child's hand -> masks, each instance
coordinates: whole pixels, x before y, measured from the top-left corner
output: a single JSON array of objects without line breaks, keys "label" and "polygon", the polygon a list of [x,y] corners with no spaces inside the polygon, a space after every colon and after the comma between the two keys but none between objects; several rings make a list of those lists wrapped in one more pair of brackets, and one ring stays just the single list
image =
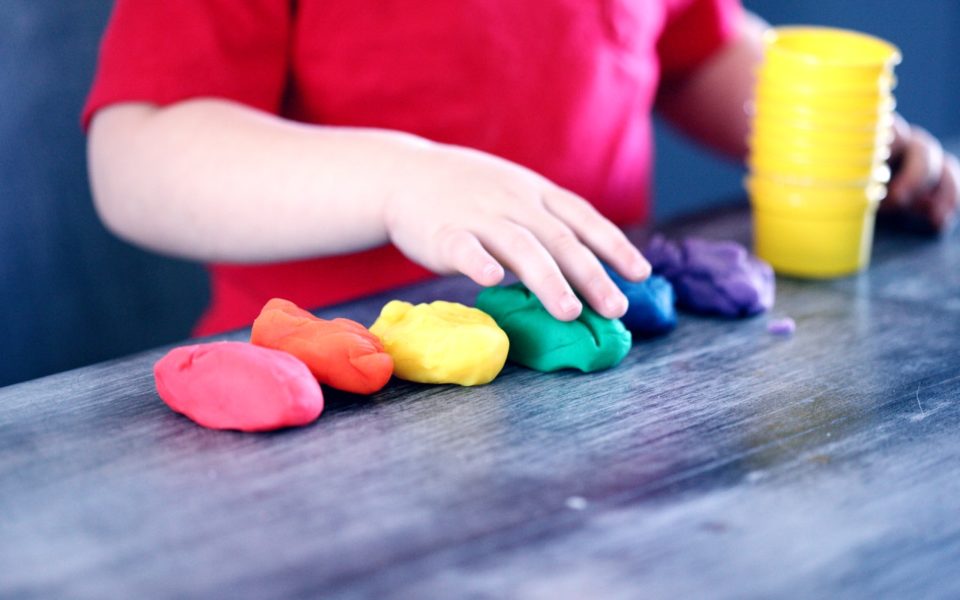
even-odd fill
[{"label": "child's hand", "polygon": [[881,208],[888,212],[903,212],[916,215],[922,218],[938,232],[948,231],[954,225],[960,205],[960,164],[955,156],[944,152],[939,142],[930,134],[921,128],[910,125],[898,114],[895,123],[895,137],[891,162],[897,165],[887,196]]},{"label": "child's hand", "polygon": [[630,280],[645,279],[651,267],[618,227],[604,218],[585,200],[557,186],[532,171],[492,155],[458,147],[433,144],[419,152],[410,164],[401,165],[402,177],[396,192],[385,202],[383,218],[391,241],[413,260],[439,273],[461,272],[483,286],[495,285],[504,277],[504,266],[514,272],[540,299],[549,312],[560,320],[572,320],[579,315],[582,305],[571,289],[571,283],[597,312],[612,319],[624,315],[628,301],[603,270],[597,255]]}]

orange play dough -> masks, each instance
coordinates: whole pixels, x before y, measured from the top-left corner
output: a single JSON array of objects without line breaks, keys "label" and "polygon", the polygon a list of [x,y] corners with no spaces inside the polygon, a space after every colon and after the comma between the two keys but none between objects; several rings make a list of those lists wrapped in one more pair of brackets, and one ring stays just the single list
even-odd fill
[{"label": "orange play dough", "polygon": [[276,298],[267,302],[252,326],[251,342],[256,345],[285,351],[303,361],[320,383],[345,391],[360,394],[369,394],[380,390],[388,381],[393,373],[394,363],[378,338],[362,325],[352,320],[340,318],[329,320],[320,319],[287,300]]}]

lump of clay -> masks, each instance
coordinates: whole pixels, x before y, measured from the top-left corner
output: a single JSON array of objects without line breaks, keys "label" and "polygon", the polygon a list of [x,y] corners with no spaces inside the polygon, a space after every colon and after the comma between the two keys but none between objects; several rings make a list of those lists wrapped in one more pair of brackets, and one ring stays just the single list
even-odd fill
[{"label": "lump of clay", "polygon": [[304,362],[319,382],[344,391],[360,394],[368,394],[378,391],[387,383],[393,372],[393,361],[378,338],[363,326],[351,320],[340,318],[329,320],[320,319],[286,300],[274,298],[265,305],[252,326],[251,342],[256,345],[288,352]]},{"label": "lump of clay", "polygon": [[477,307],[493,317],[510,339],[510,360],[532,369],[547,372],[568,368],[591,372],[616,366],[627,354],[631,345],[631,335],[620,320],[607,319],[585,306],[578,319],[568,322],[560,321],[551,316],[532,292],[518,282],[510,286],[486,288],[477,297]]},{"label": "lump of clay", "polygon": [[767,326],[767,331],[774,335],[790,336],[796,331],[796,323],[791,317],[785,317],[784,318],[776,319],[770,321]]},{"label": "lump of clay", "polygon": [[626,313],[620,320],[633,334],[643,337],[652,337],[664,334],[674,329],[677,323],[677,315],[675,307],[675,294],[671,285],[664,277],[653,275],[640,282],[630,281],[622,277],[611,268],[605,265],[608,275],[628,299],[629,305]]},{"label": "lump of clay", "polygon": [[456,303],[441,301],[415,305],[401,301],[391,301],[384,308],[370,330],[379,337],[387,351],[393,357],[395,373],[399,378],[422,383],[451,383],[466,386],[485,384],[493,380],[501,370],[507,358],[509,343],[507,336],[489,316],[478,310]]},{"label": "lump of clay", "polygon": [[749,254],[743,246],[733,241],[712,241],[694,238],[689,238],[677,243],[656,235],[649,243],[644,254],[652,266],[654,273],[664,276],[674,287],[679,307],[696,313],[738,317],[750,316],[770,309],[774,302],[775,285],[773,271],[768,264]]},{"label": "lump of clay", "polygon": [[154,365],[156,388],[162,400],[173,410],[208,428],[250,431],[263,431],[308,424],[315,420],[323,410],[323,396],[319,385],[306,366],[295,357],[287,353],[240,342],[218,342],[174,348]]}]

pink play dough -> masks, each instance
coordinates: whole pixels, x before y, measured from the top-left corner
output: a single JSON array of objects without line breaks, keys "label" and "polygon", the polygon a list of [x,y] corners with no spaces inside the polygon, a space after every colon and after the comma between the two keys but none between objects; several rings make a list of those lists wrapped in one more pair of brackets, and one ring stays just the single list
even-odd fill
[{"label": "pink play dough", "polygon": [[156,387],[161,399],[174,411],[183,414],[202,426],[215,429],[235,429],[245,431],[263,431],[308,424],[316,419],[323,410],[323,396],[319,385],[305,364],[288,353],[239,342],[217,342],[174,348],[154,365]]}]

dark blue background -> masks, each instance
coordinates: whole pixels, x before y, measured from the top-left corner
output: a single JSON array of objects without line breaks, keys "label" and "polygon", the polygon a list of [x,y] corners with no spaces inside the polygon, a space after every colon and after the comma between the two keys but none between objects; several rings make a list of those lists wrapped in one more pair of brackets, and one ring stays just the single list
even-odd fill
[{"label": "dark blue background", "polygon": [[[92,75],[98,39],[111,7],[109,0],[0,0],[0,308],[0,386],[185,338],[208,296],[204,274],[199,266],[148,255],[113,238],[99,225],[90,202],[84,162],[84,141],[77,119]],[[960,45],[954,35],[960,28],[960,3],[950,0],[846,0],[842,2],[770,0],[748,1],[746,5],[775,24],[808,23],[837,25],[873,32],[901,46],[906,60],[899,69],[898,99],[902,113],[947,139],[960,136],[960,116],[953,106],[960,97]],[[741,169],[718,160],[675,138],[661,126],[658,131],[656,216],[660,220],[698,209],[711,201],[739,196]]]},{"label": "dark blue background", "polygon": [[188,336],[192,322],[204,305],[207,292],[202,268],[151,256],[115,239],[100,226],[90,199],[79,114],[92,77],[99,38],[112,4],[107,0],[0,0],[0,308],[0,385],[114,357]]}]

